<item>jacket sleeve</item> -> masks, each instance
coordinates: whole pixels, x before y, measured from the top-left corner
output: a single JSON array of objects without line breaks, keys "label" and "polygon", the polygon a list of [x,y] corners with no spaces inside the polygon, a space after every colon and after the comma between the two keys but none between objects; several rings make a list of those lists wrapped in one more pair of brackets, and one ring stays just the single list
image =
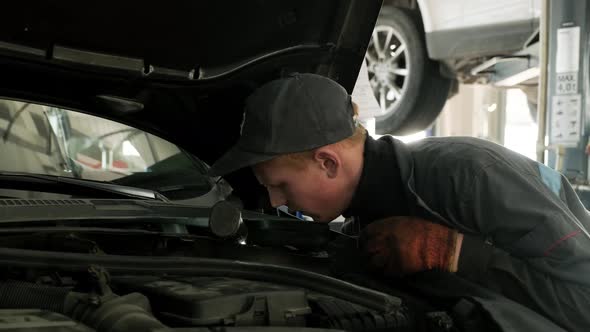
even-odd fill
[{"label": "jacket sleeve", "polygon": [[590,242],[583,224],[570,210],[566,201],[562,200],[562,186],[569,186],[568,181],[557,176],[559,184],[530,167],[515,167],[500,161],[484,168],[477,174],[471,188],[466,188],[458,213],[468,228],[474,230],[473,234],[465,234],[459,260],[459,275],[493,289],[550,317],[557,323],[569,329],[577,330],[590,328],[590,318],[583,313],[590,303]]}]

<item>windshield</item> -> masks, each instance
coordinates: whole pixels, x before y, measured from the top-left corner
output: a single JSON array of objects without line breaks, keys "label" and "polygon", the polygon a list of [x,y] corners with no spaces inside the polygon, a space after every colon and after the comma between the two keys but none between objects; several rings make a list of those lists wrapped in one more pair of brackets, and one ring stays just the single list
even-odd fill
[{"label": "windshield", "polygon": [[203,188],[203,183],[209,183],[206,175],[207,165],[181,150],[178,146],[156,136],[126,125],[91,115],[43,105],[9,100],[0,100],[0,168],[2,172],[20,172],[68,177],[99,181],[106,181],[152,189],[189,182],[191,176],[198,179],[199,187],[205,191],[210,188]]}]

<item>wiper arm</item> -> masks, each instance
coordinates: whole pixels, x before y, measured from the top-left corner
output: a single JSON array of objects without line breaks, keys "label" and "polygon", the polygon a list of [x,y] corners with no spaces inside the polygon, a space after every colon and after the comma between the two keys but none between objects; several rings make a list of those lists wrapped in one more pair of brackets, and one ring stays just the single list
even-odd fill
[{"label": "wiper arm", "polygon": [[[169,201],[166,197],[155,191],[147,189],[120,185],[104,182],[98,182],[87,180],[49,175],[23,173],[15,172],[0,172],[0,187],[8,187],[14,189],[14,187],[23,187],[22,184],[43,184],[47,185],[77,187],[103,193],[109,193],[127,198],[146,199],[156,199],[164,201]],[[36,190],[33,186],[31,190]]]},{"label": "wiper arm", "polygon": [[9,120],[9,123],[4,133],[3,137],[2,137],[4,142],[6,142],[9,136],[10,136],[11,130],[14,124],[19,117],[30,105],[29,103],[26,103],[22,105],[22,107],[18,110],[17,110],[13,117]]}]

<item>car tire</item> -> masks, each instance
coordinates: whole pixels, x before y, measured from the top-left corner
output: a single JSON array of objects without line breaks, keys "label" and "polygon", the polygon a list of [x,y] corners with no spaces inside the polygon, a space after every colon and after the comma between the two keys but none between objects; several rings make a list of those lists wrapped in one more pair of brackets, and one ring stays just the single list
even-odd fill
[{"label": "car tire", "polygon": [[403,9],[388,6],[383,8],[377,21],[373,35],[367,51],[366,60],[369,73],[369,78],[376,98],[381,107],[382,115],[376,117],[376,134],[405,135],[427,129],[437,117],[442,110],[449,94],[452,80],[441,75],[439,63],[429,59],[426,50],[424,36],[419,19],[413,19],[414,13]]}]

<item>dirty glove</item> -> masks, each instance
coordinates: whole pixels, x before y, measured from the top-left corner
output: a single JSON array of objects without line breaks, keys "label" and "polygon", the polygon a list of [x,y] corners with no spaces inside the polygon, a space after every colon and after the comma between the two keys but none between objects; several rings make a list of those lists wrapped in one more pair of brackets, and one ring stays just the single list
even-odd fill
[{"label": "dirty glove", "polygon": [[453,263],[458,232],[441,225],[437,224],[415,217],[406,217],[402,216],[382,219],[369,224],[362,232],[360,238],[361,249],[368,255],[370,266],[381,271],[388,276],[400,276],[427,270],[436,269],[450,271]]}]

